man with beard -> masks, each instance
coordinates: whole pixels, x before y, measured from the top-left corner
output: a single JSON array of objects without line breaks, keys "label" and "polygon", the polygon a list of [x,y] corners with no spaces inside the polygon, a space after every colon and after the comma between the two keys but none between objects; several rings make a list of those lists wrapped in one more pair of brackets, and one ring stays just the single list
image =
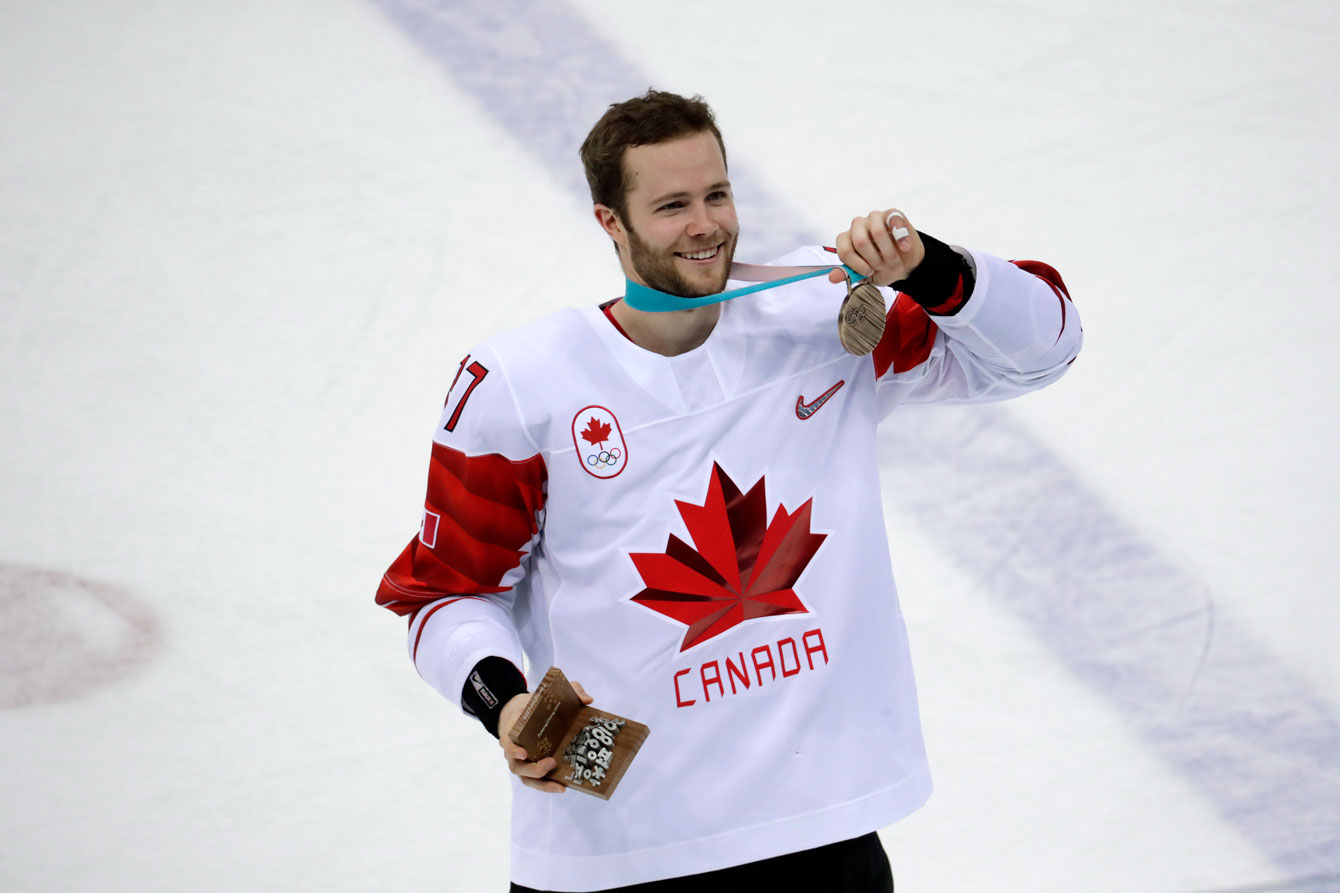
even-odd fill
[{"label": "man with beard", "polygon": [[[875,832],[917,809],[931,793],[907,643],[889,561],[876,459],[876,424],[904,402],[999,400],[1041,387],[1061,377],[1081,345],[1078,318],[1056,270],[1035,261],[1008,262],[920,234],[896,208],[855,218],[832,249],[801,248],[781,260],[787,264],[844,264],[879,286],[893,285],[883,336],[868,356],[844,351],[833,322],[847,290],[840,270],[734,300],[647,313],[622,300],[562,311],[482,343],[460,362],[434,442],[422,528],[386,573],[376,600],[410,619],[409,650],[421,676],[496,735],[514,777],[512,868],[513,891],[799,889],[890,891],[891,868]],[[581,146],[597,222],[613,242],[628,282],[685,299],[717,295],[728,285],[738,230],[723,142],[709,108],[699,99],[654,91],[610,107]],[[610,800],[564,793],[554,758],[532,759],[508,734],[530,698],[524,665],[536,683],[551,664],[589,685],[603,709],[647,723],[651,734]]]}]

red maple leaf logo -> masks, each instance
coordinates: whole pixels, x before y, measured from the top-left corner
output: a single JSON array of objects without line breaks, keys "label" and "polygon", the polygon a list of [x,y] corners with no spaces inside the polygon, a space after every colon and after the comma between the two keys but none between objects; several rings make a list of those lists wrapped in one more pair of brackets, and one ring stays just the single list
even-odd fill
[{"label": "red maple leaf logo", "polygon": [[591,417],[585,430],[581,432],[582,439],[593,445],[598,445],[602,444],[609,439],[611,431],[611,426],[607,423],[601,422],[594,417]]},{"label": "red maple leaf logo", "polygon": [[647,586],[631,600],[689,626],[680,649],[686,650],[748,620],[773,615],[808,612],[792,588],[827,536],[810,532],[811,499],[791,514],[780,504],[770,524],[766,520],[765,478],[761,479],[744,495],[719,465],[714,464],[704,505],[675,501],[695,546],[691,547],[672,533],[663,553],[634,553],[630,556]]}]

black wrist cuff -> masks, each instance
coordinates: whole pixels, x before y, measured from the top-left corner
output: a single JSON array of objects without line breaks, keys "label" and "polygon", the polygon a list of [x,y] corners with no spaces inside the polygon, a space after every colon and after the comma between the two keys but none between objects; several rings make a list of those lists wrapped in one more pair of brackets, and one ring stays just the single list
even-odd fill
[{"label": "black wrist cuff", "polygon": [[930,235],[919,232],[925,251],[924,258],[906,279],[892,283],[891,287],[913,299],[932,315],[949,316],[958,312],[971,296],[975,280],[972,268],[965,257],[953,248]]},{"label": "black wrist cuff", "polygon": [[462,691],[462,704],[466,712],[479,718],[484,726],[495,738],[499,737],[498,724],[502,708],[511,698],[528,690],[524,676],[510,660],[491,655],[479,661],[468,676]]}]

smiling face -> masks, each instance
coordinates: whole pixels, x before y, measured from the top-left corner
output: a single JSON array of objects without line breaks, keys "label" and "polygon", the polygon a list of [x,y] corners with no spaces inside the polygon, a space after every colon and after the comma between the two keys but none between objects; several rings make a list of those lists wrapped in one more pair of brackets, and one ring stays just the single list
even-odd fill
[{"label": "smiling face", "polygon": [[738,235],[738,225],[724,159],[715,135],[705,131],[664,142],[628,147],[623,156],[626,220],[606,205],[595,205],[596,218],[617,245],[625,275],[631,280],[660,291],[686,297],[696,297],[719,293],[725,287]]}]

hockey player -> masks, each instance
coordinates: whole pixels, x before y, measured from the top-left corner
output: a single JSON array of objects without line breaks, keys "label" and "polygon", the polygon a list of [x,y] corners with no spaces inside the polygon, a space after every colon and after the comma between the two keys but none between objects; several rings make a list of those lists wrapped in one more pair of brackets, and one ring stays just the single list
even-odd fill
[{"label": "hockey player", "polygon": [[[376,601],[409,619],[409,652],[423,678],[498,736],[513,784],[512,889],[561,891],[767,889],[892,890],[890,866],[874,832],[917,809],[931,792],[905,632],[890,566],[876,461],[876,424],[906,402],[999,400],[1044,386],[1062,376],[1081,345],[1080,320],[1053,268],[955,248],[917,231],[900,210],[884,208],[853,220],[832,251],[801,247],[779,263],[844,264],[892,291],[883,338],[870,356],[852,356],[840,345],[834,319],[846,290],[840,273],[677,312],[643,313],[622,300],[561,311],[475,346],[456,371],[434,439],[422,528],[385,574]],[[608,109],[581,147],[597,222],[614,244],[628,280],[687,299],[726,289],[738,230],[723,141],[705,103],[654,90]],[[650,736],[611,800],[560,792],[551,759],[533,761],[507,734],[529,697],[525,667],[535,683],[551,664],[589,686],[603,708],[649,725]]]}]

